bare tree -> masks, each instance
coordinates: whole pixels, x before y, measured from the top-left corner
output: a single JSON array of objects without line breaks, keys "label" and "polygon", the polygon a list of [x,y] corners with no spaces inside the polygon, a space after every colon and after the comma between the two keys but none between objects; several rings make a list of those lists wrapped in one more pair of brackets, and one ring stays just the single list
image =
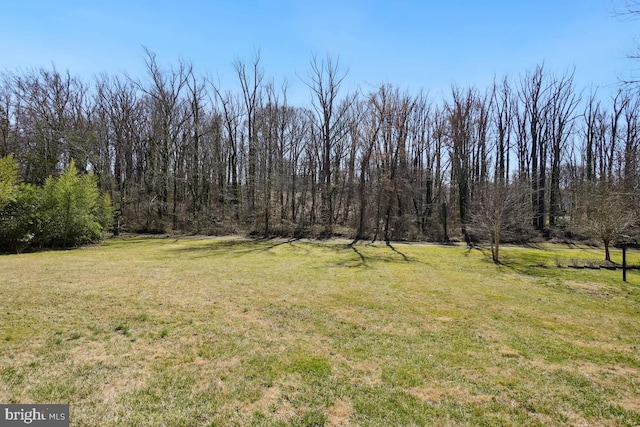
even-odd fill
[{"label": "bare tree", "polygon": [[[638,19],[640,16],[640,1],[636,0],[625,0],[624,5],[620,8],[614,11],[615,15],[619,17],[623,17],[629,19]],[[636,76],[632,75],[626,78],[620,80],[625,85],[631,86],[635,86],[640,83],[640,79]],[[640,59],[640,47],[638,47],[634,53],[628,54],[629,59],[636,60]]]},{"label": "bare tree", "polygon": [[475,88],[470,88],[465,91],[452,87],[452,102],[446,106],[448,123],[449,156],[451,163],[452,187],[455,191],[461,231],[467,241],[470,241],[466,226],[469,211],[476,186],[487,181],[488,177],[488,162],[487,139],[490,98],[487,94],[481,96]]},{"label": "bare tree", "polygon": [[470,227],[473,232],[489,239],[492,256],[492,260],[496,263],[500,263],[499,253],[503,235],[509,231],[522,235],[523,228],[530,222],[530,197],[528,193],[529,186],[524,180],[516,180],[512,183],[499,180],[495,182],[483,184],[476,194],[470,217]]},{"label": "bare tree", "polygon": [[597,147],[602,145],[602,141],[605,135],[607,126],[605,116],[601,106],[601,102],[597,100],[595,91],[589,95],[583,115],[585,122],[584,132],[585,150],[585,179],[590,182],[596,177],[597,161]]},{"label": "bare tree", "polygon": [[[240,215],[242,201],[240,183],[241,159],[242,148],[240,124],[241,112],[241,101],[230,92],[222,92],[218,85],[212,84],[212,88],[221,107],[221,117],[223,124],[225,150],[219,149],[220,152],[224,151],[227,165],[227,171],[225,180],[230,188],[229,202],[236,207],[234,214],[237,220]],[[219,200],[223,207],[227,202],[227,196],[223,188],[218,194]]]},{"label": "bare tree", "polygon": [[192,69],[188,69],[186,86],[188,101],[186,105],[186,115],[188,119],[186,126],[185,133],[187,136],[185,143],[185,150],[186,182],[191,199],[191,219],[196,231],[199,227],[199,217],[204,204],[206,186],[205,181],[204,169],[205,162],[203,161],[204,153],[204,137],[214,129],[205,127],[205,110],[206,88],[205,81],[196,77]]},{"label": "bare tree", "polygon": [[369,101],[357,103],[357,107],[362,111],[357,116],[361,118],[358,123],[353,123],[354,128],[353,132],[359,132],[352,137],[359,140],[358,177],[358,189],[359,207],[357,219],[357,229],[355,235],[355,240],[366,239],[367,215],[368,204],[369,198],[367,192],[367,179],[370,175],[370,171],[371,161],[381,124],[375,111],[374,102],[375,93],[369,95]]},{"label": "bare tree", "polygon": [[12,122],[15,122],[15,102],[11,87],[4,74],[0,74],[0,158],[4,157],[16,151],[18,147],[12,146],[15,139],[13,136]]},{"label": "bare tree", "polygon": [[563,214],[560,178],[561,166],[565,158],[565,154],[570,137],[573,133],[574,122],[576,117],[575,111],[580,99],[575,93],[573,87],[573,72],[560,78],[554,82],[549,101],[549,109],[547,129],[550,153],[551,172],[549,194],[549,225],[552,227],[556,226],[557,218]]},{"label": "bare tree", "polygon": [[493,108],[493,118],[495,129],[496,146],[495,149],[495,157],[494,180],[500,182],[506,182],[510,169],[510,160],[511,140],[514,124],[514,110],[513,106],[516,102],[507,78],[505,76],[500,84],[494,82],[492,94],[493,101],[491,104]]},{"label": "bare tree", "polygon": [[248,208],[251,216],[253,217],[255,213],[256,197],[256,177],[258,157],[258,145],[256,127],[256,115],[262,104],[262,83],[264,76],[263,72],[260,67],[260,55],[258,51],[251,62],[249,71],[246,66],[241,60],[236,60],[233,65],[239,80],[242,92],[241,94],[246,122],[246,134],[248,150],[247,175],[246,173],[247,183]]},{"label": "bare tree", "polygon": [[[186,87],[192,67],[181,62],[178,68],[167,71],[162,70],[154,53],[145,48],[147,71],[150,79],[149,86],[139,83],[140,89],[148,96],[151,112],[152,133],[149,140],[148,165],[149,171],[145,174],[150,200],[149,209],[152,205],[152,201],[157,200],[157,217],[160,223],[155,226],[164,228],[163,219],[169,214],[170,189],[177,178],[177,169],[183,126],[189,119],[181,107],[183,91]],[[177,228],[176,208],[178,203],[177,194],[174,187],[173,195],[172,224],[173,228]],[[150,227],[152,219],[149,215],[148,222]]]},{"label": "bare tree", "polygon": [[[262,209],[263,234],[267,237],[271,232],[272,217],[276,209],[276,204],[280,205],[281,210],[284,203],[284,190],[280,184],[282,175],[284,175],[283,169],[285,149],[285,131],[287,126],[286,103],[286,86],[277,89],[273,83],[268,83],[264,89],[265,103],[257,110],[255,128],[256,136],[260,142],[257,151],[259,168],[256,179],[260,185],[259,192],[262,197],[261,205]],[[275,200],[282,203],[274,202],[274,193],[276,196]]]},{"label": "bare tree", "polygon": [[410,117],[408,145],[409,167],[408,186],[407,191],[416,216],[416,225],[422,237],[442,239],[442,235],[438,229],[437,215],[440,211],[439,204],[443,202],[444,189],[443,157],[444,133],[440,128],[442,114],[438,109],[434,109],[430,101],[424,93],[419,93],[415,99],[415,106]]},{"label": "bare tree", "polygon": [[524,107],[521,112],[524,116],[521,120],[524,125],[523,136],[528,143],[528,148],[524,154],[528,155],[527,163],[531,167],[528,172],[531,182],[532,194],[533,224],[537,231],[542,231],[545,227],[545,209],[546,191],[548,142],[546,129],[547,123],[548,105],[546,101],[550,87],[543,66],[538,66],[533,73],[529,73],[522,79],[519,91],[520,100]]},{"label": "bare tree", "polygon": [[29,182],[43,183],[48,176],[55,176],[71,163],[74,159],[77,168],[86,172],[89,147],[86,132],[88,124],[86,116],[87,86],[79,79],[71,76],[69,72],[61,73],[55,67],[51,70],[40,69],[28,72],[22,75],[13,74],[11,79],[17,110],[15,127],[23,144],[24,155],[26,159],[26,177]]},{"label": "bare tree", "polygon": [[101,130],[98,134],[100,139],[99,148],[94,165],[97,170],[105,172],[100,173],[100,177],[111,176],[113,183],[102,178],[100,182],[103,190],[109,192],[116,208],[116,221],[115,232],[119,231],[121,217],[128,218],[134,227],[138,221],[137,214],[142,193],[140,185],[144,178],[145,169],[142,160],[144,156],[142,141],[146,133],[144,127],[146,113],[144,109],[140,94],[135,85],[128,79],[124,79],[117,76],[111,77],[105,75],[96,81],[95,105],[96,103],[97,124]]},{"label": "bare tree", "polygon": [[622,192],[618,186],[605,182],[595,183],[586,181],[580,190],[579,202],[573,220],[574,228],[587,235],[598,239],[603,243],[605,250],[605,260],[611,263],[610,250],[610,245],[638,223],[629,203],[629,195]]},{"label": "bare tree", "polygon": [[640,100],[637,96],[633,98],[630,94],[625,95],[624,110],[624,128],[622,133],[623,145],[621,158],[622,164],[620,172],[620,178],[624,183],[625,191],[633,195],[638,188],[640,173]]},{"label": "bare tree", "polygon": [[330,235],[333,231],[334,201],[334,193],[332,177],[332,152],[335,145],[347,133],[346,118],[350,102],[339,102],[338,95],[346,74],[340,70],[339,60],[334,60],[328,56],[324,59],[313,56],[310,64],[311,68],[309,79],[305,83],[311,90],[313,98],[312,104],[314,115],[313,123],[320,142],[320,174],[319,178],[321,185],[321,204],[320,208],[322,221],[325,227],[325,235]]},{"label": "bare tree", "polygon": [[640,1],[636,0],[626,0],[622,10],[617,11],[618,14],[623,16],[626,15],[640,15]]},{"label": "bare tree", "polygon": [[299,211],[304,209],[305,193],[306,184],[304,180],[300,181],[304,174],[305,153],[307,150],[307,145],[309,138],[309,116],[303,109],[288,107],[286,116],[287,118],[287,137],[289,150],[288,163],[288,180],[289,184],[288,189],[288,195],[290,210],[290,220],[294,223],[298,222]]}]

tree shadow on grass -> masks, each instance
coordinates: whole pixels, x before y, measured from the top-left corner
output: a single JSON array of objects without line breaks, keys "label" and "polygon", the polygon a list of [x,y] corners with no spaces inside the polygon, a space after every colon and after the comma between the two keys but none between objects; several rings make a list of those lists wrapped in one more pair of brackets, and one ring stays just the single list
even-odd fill
[{"label": "tree shadow on grass", "polygon": [[350,247],[353,250],[359,258],[360,259],[360,263],[355,267],[363,266],[367,266],[367,261],[365,256],[363,255],[361,251],[359,251],[357,247],[353,243],[346,246]]},{"label": "tree shadow on grass", "polygon": [[392,245],[390,241],[387,240],[385,243],[387,247],[397,254],[398,254],[402,257],[405,262],[409,262],[409,260],[407,256],[403,253],[398,250]]},{"label": "tree shadow on grass", "polygon": [[[390,242],[386,242],[386,248],[391,249],[391,253],[384,251],[385,247],[384,246],[370,243],[362,245],[357,244],[358,240],[357,239],[346,245],[335,245],[334,251],[339,252],[344,252],[346,249],[351,251],[359,258],[355,259],[350,259],[338,262],[335,264],[352,268],[359,267],[371,267],[371,263],[380,262],[398,262],[398,258],[394,255],[399,255],[404,263],[415,262],[421,262],[418,260],[409,258],[403,253],[394,247]],[[369,249],[373,249],[380,252],[374,255],[367,254],[359,248],[364,247]]]},{"label": "tree shadow on grass", "polygon": [[[500,272],[510,272],[533,277],[557,277],[559,271],[565,271],[563,264],[566,264],[566,259],[563,261],[558,255],[554,258],[549,256],[551,250],[543,246],[534,245],[524,245],[516,247],[509,251],[508,250],[506,255],[504,250],[501,251],[500,262],[496,264]],[[536,251],[524,251],[521,249],[533,249]]]},{"label": "tree shadow on grass", "polygon": [[302,242],[298,239],[290,239],[286,240],[264,238],[266,239],[248,239],[212,240],[203,244],[197,244],[166,248],[171,252],[188,256],[194,258],[200,258],[222,256],[240,256],[259,253],[267,254],[276,248],[287,245],[303,256],[313,256],[311,245],[320,250],[329,250],[337,254],[339,259],[328,261],[329,265],[353,268],[364,267],[371,267],[373,263],[404,263],[423,262],[419,260],[411,258],[388,242],[384,246],[380,244],[370,244],[358,245],[356,241],[347,244],[319,242]]},{"label": "tree shadow on grass", "polygon": [[295,243],[297,239],[282,240],[268,239],[240,239],[236,240],[215,240],[203,245],[192,245],[184,247],[172,248],[170,250],[177,253],[186,254],[195,257],[206,257],[227,255],[239,256],[262,252],[266,253],[280,246]]},{"label": "tree shadow on grass", "polygon": [[479,252],[485,257],[491,259],[491,253],[488,249],[481,246],[475,245],[470,245],[472,246],[467,246],[465,251],[464,254],[465,257],[468,257],[474,250]]},{"label": "tree shadow on grass", "polygon": [[526,270],[520,267],[524,267],[520,262],[511,260],[505,258],[503,253],[497,262],[493,258],[492,251],[488,248],[477,245],[471,245],[473,246],[468,246],[465,252],[465,256],[469,256],[474,250],[481,253],[485,262],[492,265],[496,267],[500,273],[509,272],[524,274],[527,274]]}]

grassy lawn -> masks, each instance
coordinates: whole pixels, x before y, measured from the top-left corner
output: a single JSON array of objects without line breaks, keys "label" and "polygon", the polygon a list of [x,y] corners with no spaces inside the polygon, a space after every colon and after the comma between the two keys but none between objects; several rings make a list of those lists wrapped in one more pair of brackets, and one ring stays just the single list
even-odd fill
[{"label": "grassy lawn", "polygon": [[[358,245],[186,238],[127,238],[73,251],[0,256],[0,403],[70,403],[72,426],[298,426],[331,425],[383,426],[420,425],[453,426],[640,425],[640,272],[632,271],[624,284],[621,271],[566,268],[570,264],[603,259],[603,250],[546,247],[541,249],[503,248],[504,266],[495,266],[486,252],[459,247]],[[640,256],[633,252],[631,262],[640,264]]]}]

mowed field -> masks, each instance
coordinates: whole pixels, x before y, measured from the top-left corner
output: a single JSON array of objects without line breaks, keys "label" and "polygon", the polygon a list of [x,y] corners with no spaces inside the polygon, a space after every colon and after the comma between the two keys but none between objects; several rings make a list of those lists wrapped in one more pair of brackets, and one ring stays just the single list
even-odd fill
[{"label": "mowed field", "polygon": [[[556,247],[502,249],[503,266],[493,264],[487,251],[457,247],[410,245],[348,245],[342,242],[248,241],[240,239],[128,237],[77,250],[0,256],[0,403],[70,403],[72,426],[477,426],[626,426],[640,426],[640,272],[631,271],[625,284],[621,271],[566,268],[569,264],[596,262],[604,257],[603,250]],[[640,264],[640,256],[633,252],[631,262]],[[620,252],[613,252],[614,261],[621,261]]]}]

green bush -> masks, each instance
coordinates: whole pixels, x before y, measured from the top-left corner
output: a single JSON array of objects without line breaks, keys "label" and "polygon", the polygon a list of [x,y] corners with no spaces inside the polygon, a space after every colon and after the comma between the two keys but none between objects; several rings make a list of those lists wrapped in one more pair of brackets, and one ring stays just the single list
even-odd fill
[{"label": "green bush", "polygon": [[[42,188],[27,184],[17,185],[17,166],[12,158],[4,158],[0,164],[0,168],[6,173],[0,172],[0,250],[19,252],[29,246],[68,248],[96,241],[102,237],[102,231],[110,226],[113,216],[113,210],[109,196],[100,196],[94,176],[90,174],[81,176],[72,161],[67,170],[57,179],[49,177]],[[13,173],[9,163],[14,163]],[[4,190],[11,186],[12,191]]]},{"label": "green bush", "polygon": [[0,159],[0,209],[2,209],[10,203],[15,200],[18,183],[18,166],[11,155]]},{"label": "green bush", "polygon": [[99,240],[102,235],[102,227],[98,217],[100,197],[94,177],[90,175],[79,176],[73,161],[67,170],[57,180],[50,177],[44,183],[44,207],[45,219],[48,225],[44,241],[46,246],[61,247],[71,247]]},{"label": "green bush", "polygon": [[30,246],[42,247],[41,237],[46,226],[42,213],[42,189],[29,184],[21,184],[18,188],[14,199],[0,210],[0,249],[4,251],[9,251],[18,253]]}]

